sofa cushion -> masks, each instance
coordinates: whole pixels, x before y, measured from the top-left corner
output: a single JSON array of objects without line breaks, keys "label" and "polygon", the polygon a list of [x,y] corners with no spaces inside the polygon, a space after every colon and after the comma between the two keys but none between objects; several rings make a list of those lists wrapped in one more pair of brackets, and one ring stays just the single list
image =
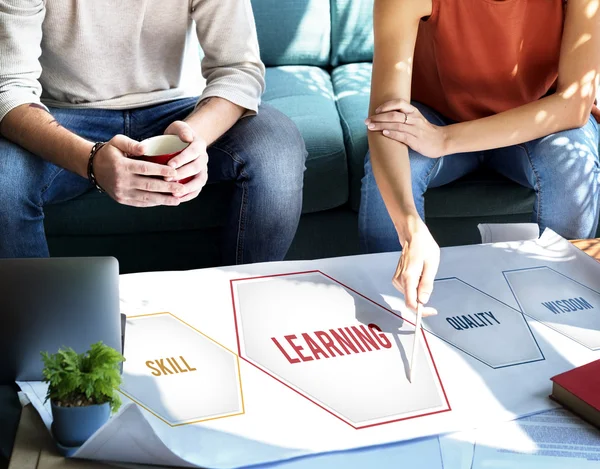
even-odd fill
[{"label": "sofa cushion", "polygon": [[331,62],[333,66],[356,62],[372,62],[373,54],[373,0],[331,0],[332,30],[332,47]]},{"label": "sofa cushion", "polygon": [[205,187],[198,198],[175,209],[169,207],[137,208],[118,204],[105,194],[101,194],[96,191],[91,191],[82,196],[67,202],[46,206],[45,211],[45,228],[47,236],[69,236],[73,235],[96,236],[152,232],[166,232],[190,229],[209,228],[224,225],[227,206],[227,202],[230,198],[231,185],[223,184],[210,184]]},{"label": "sofa cushion", "polygon": [[368,150],[367,131],[364,121],[368,116],[371,73],[372,65],[368,63],[342,65],[333,71],[332,78],[336,100],[344,134],[344,139],[349,163],[350,183],[350,199],[353,209],[359,209],[361,179],[364,173],[363,169],[365,156]]},{"label": "sofa cushion", "polygon": [[328,73],[318,67],[294,66],[270,68],[267,73],[267,90],[264,96],[264,100],[290,117],[298,127],[305,140],[308,152],[307,169],[305,175],[304,206],[304,213],[320,211],[339,206],[346,203],[348,199],[348,169],[343,134],[338,113],[336,108],[331,79]]},{"label": "sofa cushion", "polygon": [[[348,201],[348,172],[342,130],[335,104],[330,76],[320,68],[304,66],[291,67],[267,68],[267,90],[263,99],[290,117],[295,123],[304,137],[309,155],[306,164],[303,213],[316,212],[340,206]],[[221,226],[225,223],[225,218],[232,188],[232,184],[214,184],[206,187],[198,198],[175,209],[168,207],[141,209],[119,205],[107,196],[94,191],[69,202],[46,207],[46,232],[50,236],[126,234],[148,232],[164,232],[184,230],[197,230]]]},{"label": "sofa cushion", "polygon": [[425,200],[426,219],[437,218],[497,217],[510,216],[524,216],[529,217],[532,213],[535,195],[533,190],[521,186],[486,168],[482,167],[476,171],[450,184],[430,190],[426,193]]},{"label": "sofa cushion", "polygon": [[330,56],[330,38],[331,34],[330,21],[330,0],[252,0],[252,4],[257,28],[262,58],[267,66],[288,65],[308,65],[323,66],[328,64]]}]

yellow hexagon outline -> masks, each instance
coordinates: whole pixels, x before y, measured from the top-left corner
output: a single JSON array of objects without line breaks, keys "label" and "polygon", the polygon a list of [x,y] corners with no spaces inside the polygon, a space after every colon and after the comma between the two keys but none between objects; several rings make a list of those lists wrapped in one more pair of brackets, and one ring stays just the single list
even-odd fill
[{"label": "yellow hexagon outline", "polygon": [[131,316],[127,316],[127,319],[135,319],[143,317],[147,317],[164,315],[168,315],[205,337],[215,344],[232,354],[236,360],[238,379],[241,401],[241,412],[215,417],[211,417],[183,423],[173,424],[163,418],[146,406],[119,388],[118,391],[163,422],[172,427],[177,427],[199,423],[208,421],[221,419],[243,415],[245,412],[245,408],[243,391],[240,367],[239,356],[227,347],[216,341],[209,336],[179,318],[170,312],[161,312]]}]

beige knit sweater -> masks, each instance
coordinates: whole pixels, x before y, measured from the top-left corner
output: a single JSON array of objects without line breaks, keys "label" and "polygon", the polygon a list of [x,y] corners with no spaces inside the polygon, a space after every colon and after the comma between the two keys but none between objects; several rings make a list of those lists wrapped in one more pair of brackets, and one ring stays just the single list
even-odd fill
[{"label": "beige knit sweater", "polygon": [[[264,88],[264,66],[261,61],[250,0],[0,0],[0,122],[9,111],[22,104],[42,103],[48,106],[123,109],[138,107],[185,97],[198,96],[202,99],[212,96],[222,97],[251,111],[257,111]],[[204,53],[201,68],[198,50],[198,40]]]}]

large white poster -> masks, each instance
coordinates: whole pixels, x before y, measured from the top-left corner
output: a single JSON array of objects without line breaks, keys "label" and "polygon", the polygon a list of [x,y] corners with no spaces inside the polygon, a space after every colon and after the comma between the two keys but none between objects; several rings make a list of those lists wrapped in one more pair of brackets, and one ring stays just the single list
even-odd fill
[{"label": "large white poster", "polygon": [[[414,316],[390,281],[397,265],[398,253],[312,261],[276,263],[194,271],[127,275],[121,279],[122,309],[127,316],[123,393],[124,409],[75,454],[80,458],[214,468],[234,468],[398,442],[437,434],[470,429],[553,408],[550,377],[599,357],[600,265],[550,231],[539,240],[443,249],[440,269],[430,303],[439,313],[423,320],[412,383],[407,380],[415,332]],[[34,400],[45,391],[34,383],[25,385]],[[48,424],[51,418],[38,399],[38,407]]]}]

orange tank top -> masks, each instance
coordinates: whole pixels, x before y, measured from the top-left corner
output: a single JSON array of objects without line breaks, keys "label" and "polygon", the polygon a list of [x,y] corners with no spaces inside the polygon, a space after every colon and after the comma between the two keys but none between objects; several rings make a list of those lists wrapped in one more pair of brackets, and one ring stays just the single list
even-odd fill
[{"label": "orange tank top", "polygon": [[443,115],[457,122],[477,119],[499,113],[538,100],[553,90],[558,76],[558,67],[564,20],[564,0],[432,0],[433,7],[431,16],[420,23],[415,49],[412,86],[412,98],[434,109]]}]

